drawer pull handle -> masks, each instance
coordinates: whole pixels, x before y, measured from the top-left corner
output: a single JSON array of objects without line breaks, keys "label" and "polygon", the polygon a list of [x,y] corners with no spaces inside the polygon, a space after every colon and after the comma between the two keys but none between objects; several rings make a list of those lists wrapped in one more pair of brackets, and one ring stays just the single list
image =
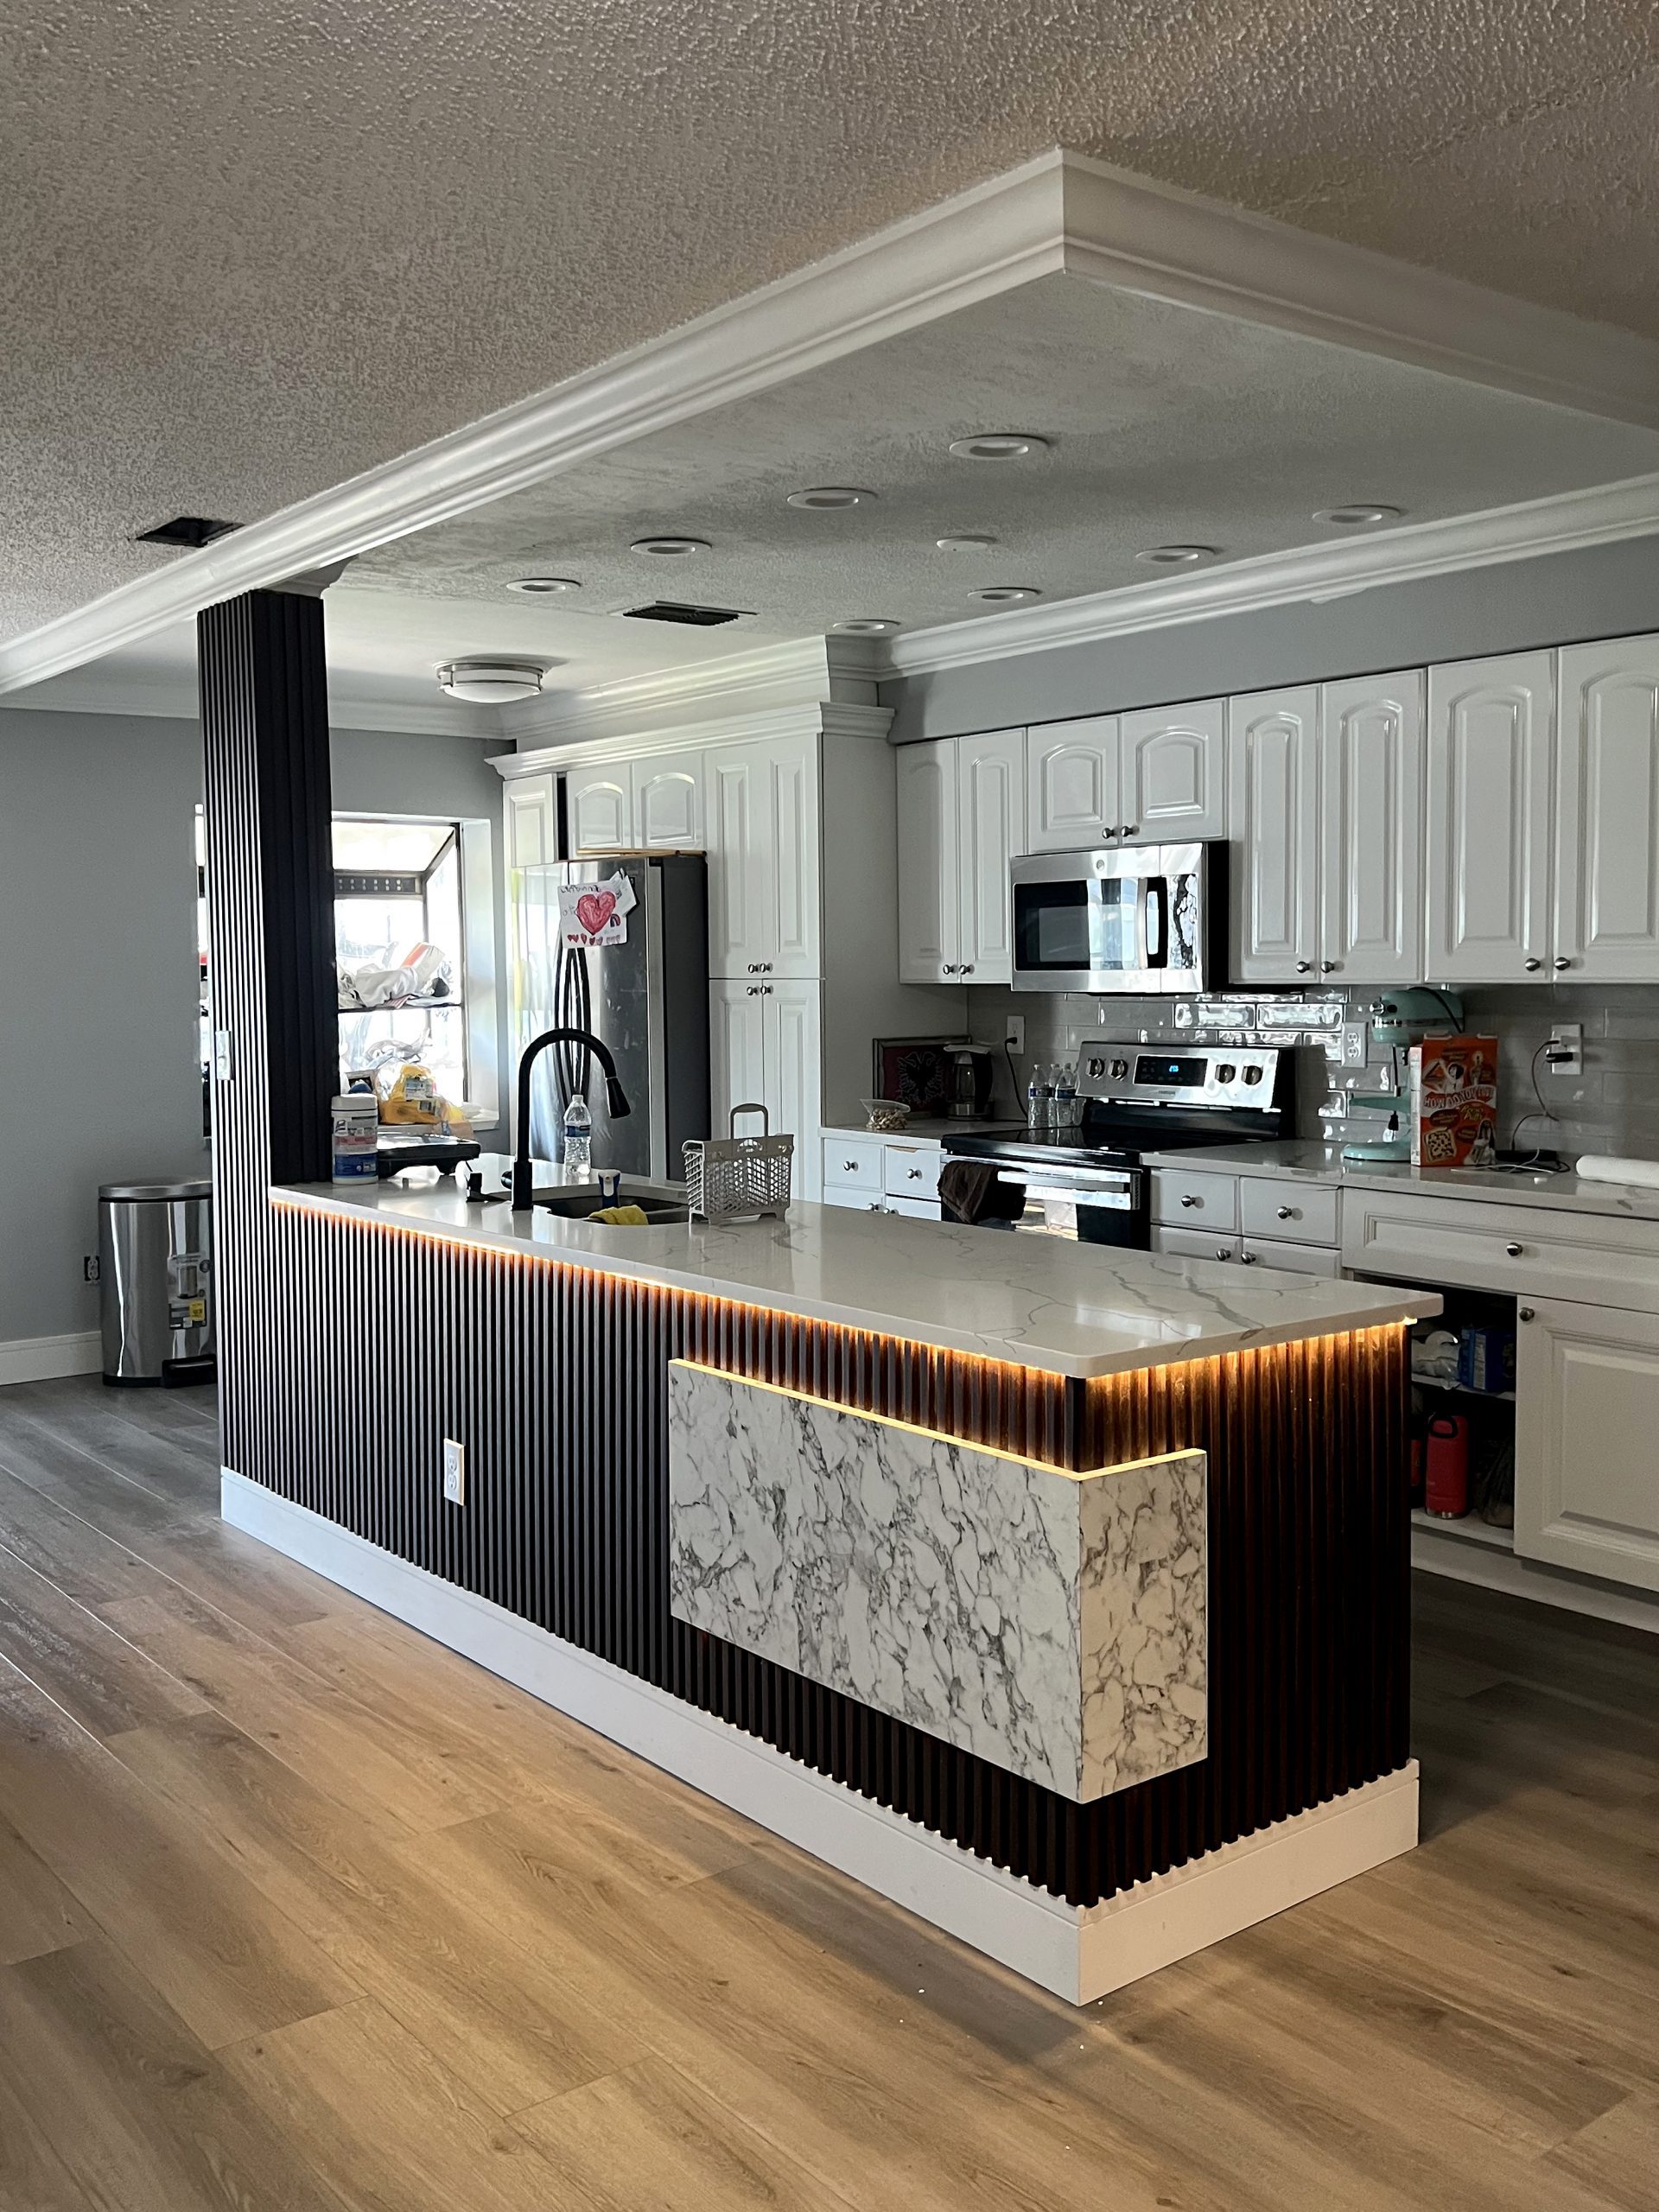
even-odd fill
[{"label": "drawer pull handle", "polygon": [[1522,1255],[1524,1248],[1520,1242],[1509,1242],[1505,1248],[1508,1257],[1517,1258]]},{"label": "drawer pull handle", "polygon": [[1181,1207],[1189,1209],[1201,1206],[1202,1199],[1194,1193],[1182,1194],[1180,1200]]},{"label": "drawer pull handle", "polygon": [[1535,1309],[1527,1306],[1522,1306],[1518,1310],[1518,1319],[1524,1323],[1531,1323],[1535,1318]]},{"label": "drawer pull handle", "polygon": [[1281,1221],[1288,1221],[1296,1217],[1296,1210],[1289,1205],[1281,1205],[1277,1210],[1277,1218]]}]

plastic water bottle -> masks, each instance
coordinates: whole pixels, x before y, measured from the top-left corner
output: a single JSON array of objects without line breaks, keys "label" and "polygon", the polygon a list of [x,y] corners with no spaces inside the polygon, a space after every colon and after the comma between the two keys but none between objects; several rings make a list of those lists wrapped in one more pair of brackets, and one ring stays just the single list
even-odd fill
[{"label": "plastic water bottle", "polygon": [[563,1165],[567,1172],[586,1176],[591,1166],[591,1116],[584,1096],[578,1093],[570,1097],[563,1116]]},{"label": "plastic water bottle", "polygon": [[1066,1063],[1057,1066],[1054,1090],[1053,1128],[1060,1132],[1077,1128],[1080,1119],[1076,1087],[1076,1071],[1074,1064]]}]

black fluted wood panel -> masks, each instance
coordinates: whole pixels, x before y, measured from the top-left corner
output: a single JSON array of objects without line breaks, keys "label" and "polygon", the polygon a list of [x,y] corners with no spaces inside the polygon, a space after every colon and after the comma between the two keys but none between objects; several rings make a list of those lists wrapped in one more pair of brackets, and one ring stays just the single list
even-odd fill
[{"label": "black fluted wood panel", "polygon": [[[1097,1899],[1395,1769],[1407,1758],[1408,1546],[1402,1331],[1365,1331],[1078,1384],[985,1360],[366,1224],[282,1203],[272,1212],[271,1261],[289,1313],[238,1470],[378,1544],[513,1611],[1077,1904]],[[1197,1765],[1083,1807],[671,1618],[668,1607],[666,1363],[680,1355],[1059,1465],[1088,1466],[1195,1446],[1210,1455],[1211,1755]],[[469,1497],[461,1510],[441,1501],[443,1436],[467,1446]]]}]

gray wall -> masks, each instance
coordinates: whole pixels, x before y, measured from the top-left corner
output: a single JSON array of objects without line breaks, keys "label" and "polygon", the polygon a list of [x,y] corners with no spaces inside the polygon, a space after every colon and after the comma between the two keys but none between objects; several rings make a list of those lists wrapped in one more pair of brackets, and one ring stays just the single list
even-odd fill
[{"label": "gray wall", "polygon": [[[193,811],[200,797],[200,745],[194,721],[0,709],[0,1122],[8,1135],[0,1195],[0,1344],[95,1329],[99,1294],[81,1281],[82,1255],[96,1249],[96,1188],[111,1179],[206,1174],[198,1056]],[[482,817],[493,823],[498,907],[501,884],[501,784],[481,745],[472,740],[345,731],[334,734],[334,804],[341,810]],[[499,947],[499,1001],[505,1008],[505,946]]]},{"label": "gray wall", "polygon": [[896,711],[892,734],[896,741],[937,737],[1343,677],[1531,647],[1659,629],[1659,540],[1649,538],[1375,589],[1320,605],[1305,604],[1182,625],[1134,636],[915,677],[880,687],[880,699]]}]

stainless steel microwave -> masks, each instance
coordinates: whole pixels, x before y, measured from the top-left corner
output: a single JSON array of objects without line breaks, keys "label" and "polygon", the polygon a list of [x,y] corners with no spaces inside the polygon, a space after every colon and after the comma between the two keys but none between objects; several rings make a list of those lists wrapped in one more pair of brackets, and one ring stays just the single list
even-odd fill
[{"label": "stainless steel microwave", "polygon": [[1227,848],[1224,842],[1206,842],[1115,847],[1078,852],[1020,856],[1012,861],[1013,985],[1014,989],[1166,996],[1211,990],[1224,984]]}]

